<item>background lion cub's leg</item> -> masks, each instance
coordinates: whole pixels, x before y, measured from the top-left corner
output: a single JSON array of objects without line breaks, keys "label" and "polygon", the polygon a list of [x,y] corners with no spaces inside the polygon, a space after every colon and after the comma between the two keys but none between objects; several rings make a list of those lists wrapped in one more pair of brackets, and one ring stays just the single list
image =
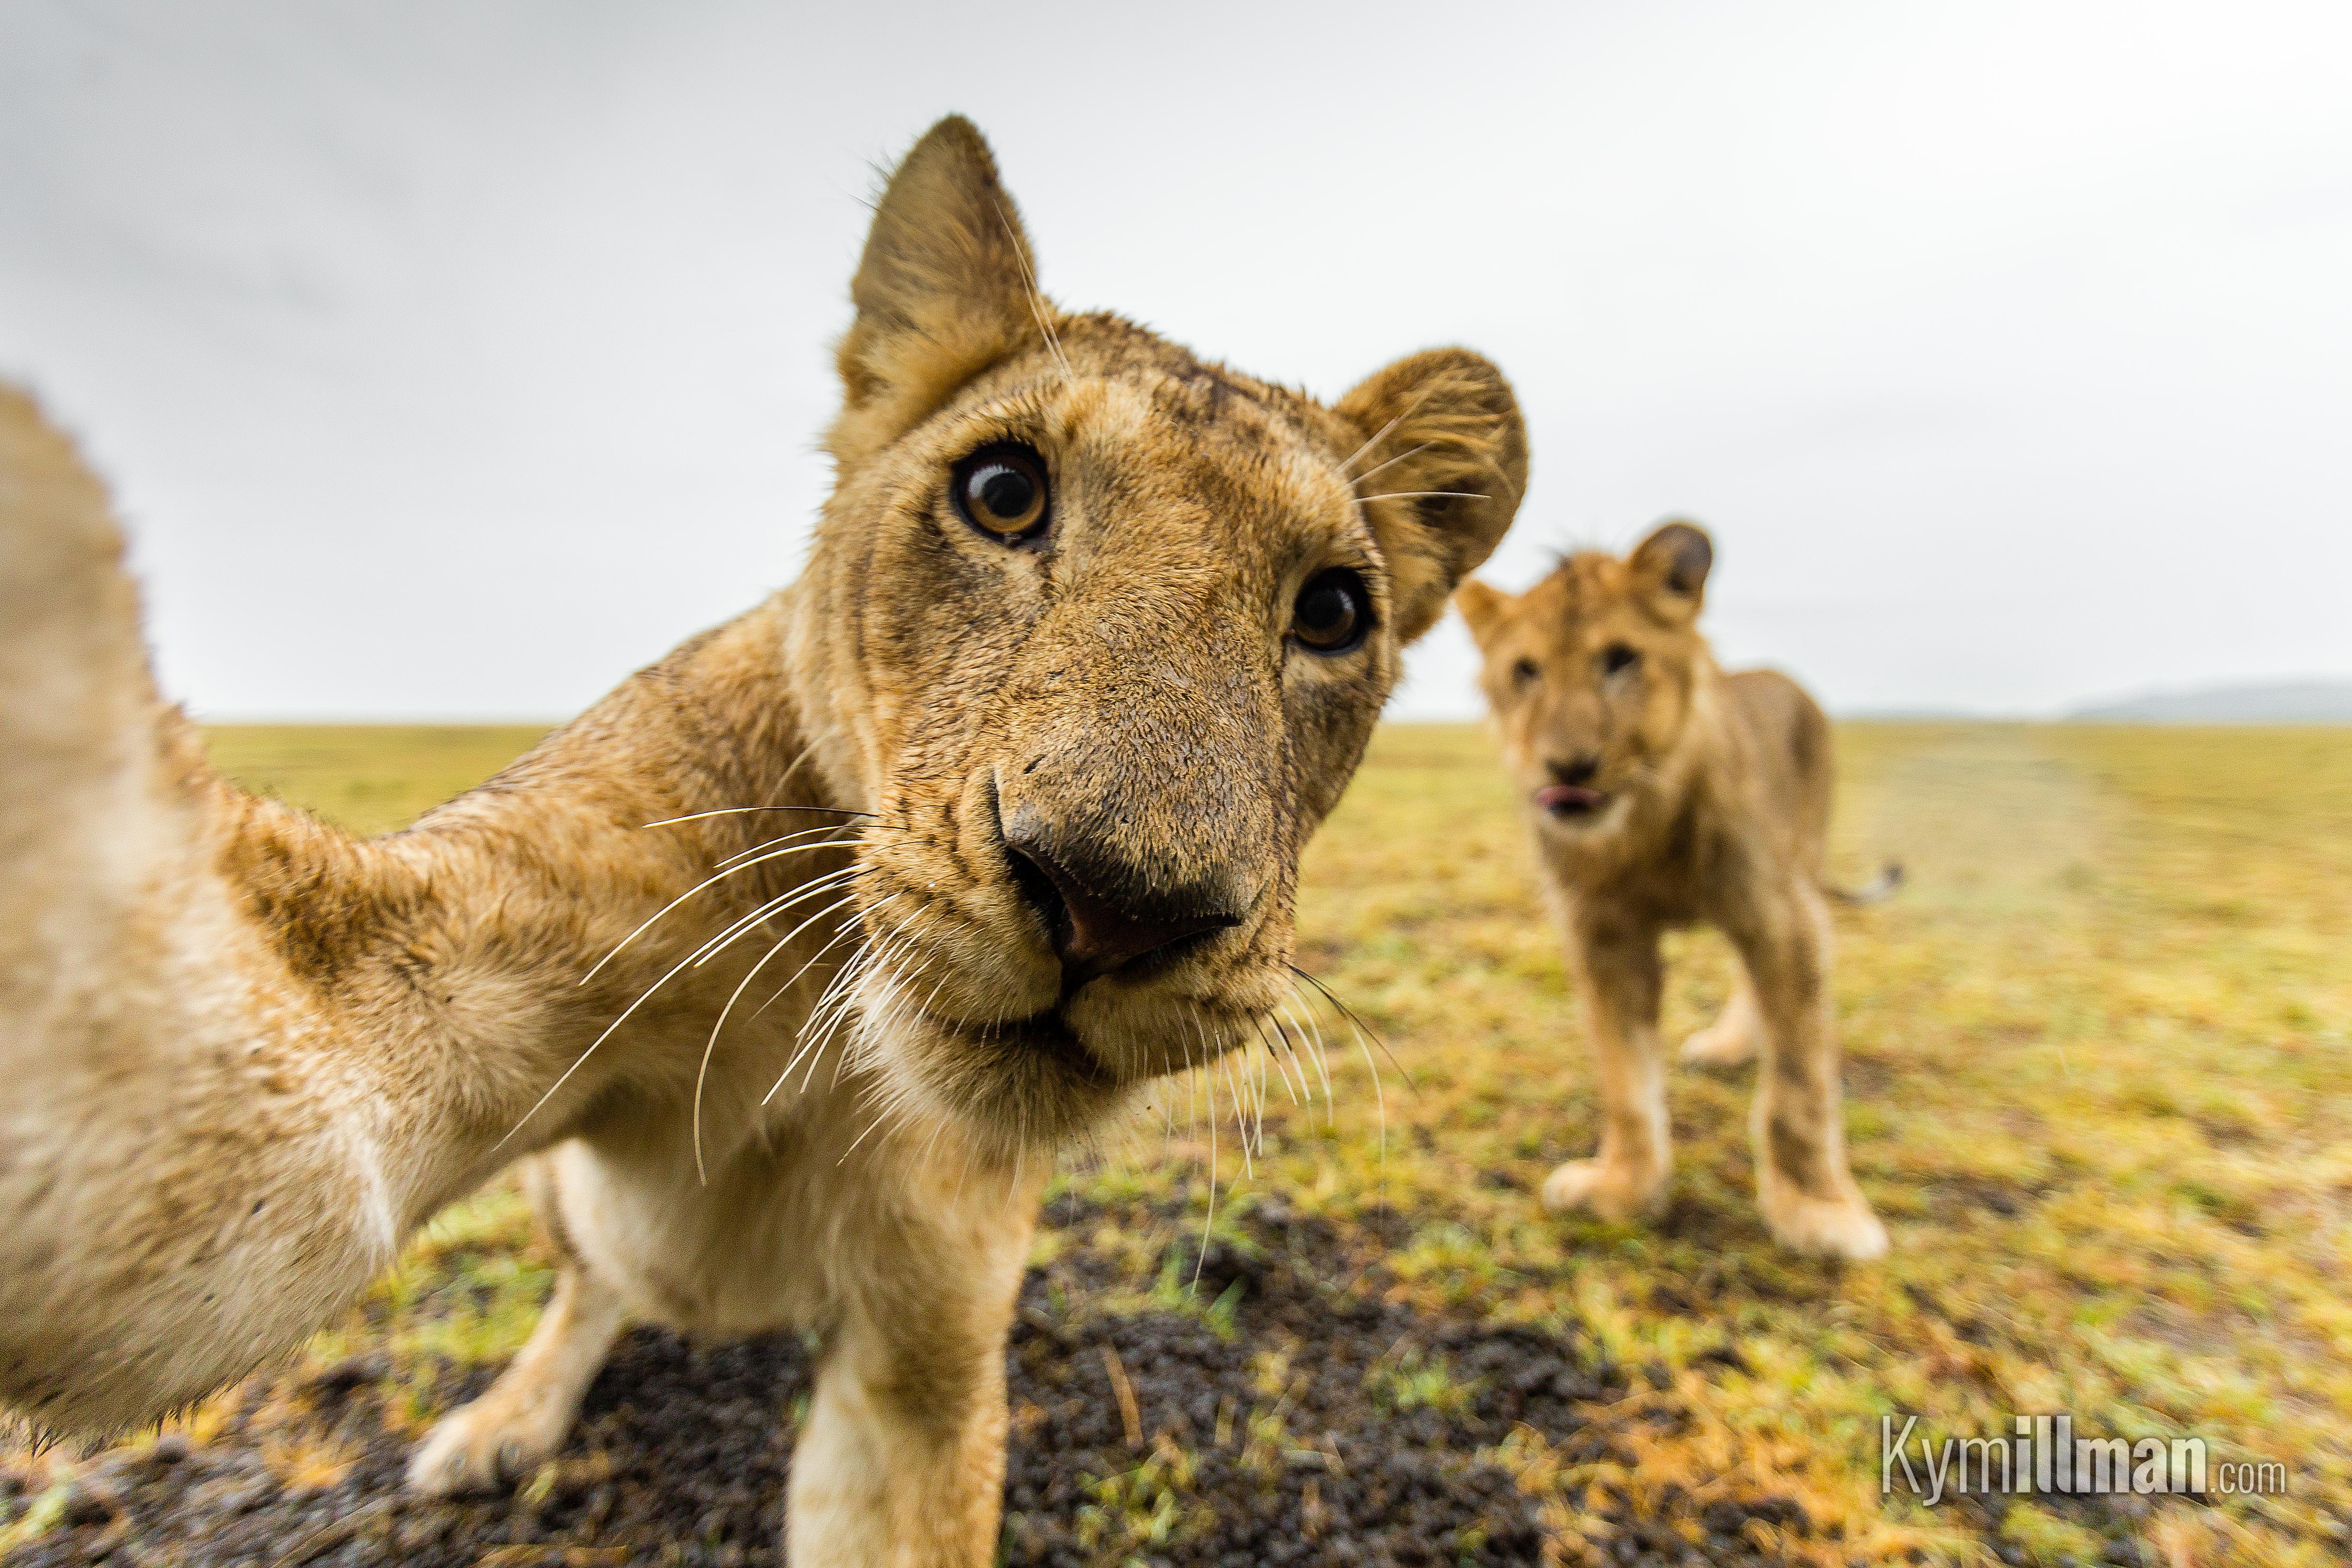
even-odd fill
[{"label": "background lion cub's leg", "polygon": [[1763,1040],[1763,1022],[1756,1002],[1753,982],[1743,967],[1731,995],[1713,1023],[1693,1033],[1685,1040],[1680,1051],[1681,1061],[1693,1065],[1734,1066],[1747,1062],[1758,1053]]},{"label": "background lion cub's leg", "polygon": [[1663,1190],[1669,1166],[1669,1137],[1657,1024],[1661,990],[1661,967],[1655,930],[1580,919],[1576,931],[1603,1115],[1600,1149],[1595,1158],[1568,1162],[1552,1171],[1542,1190],[1542,1202],[1556,1211],[1584,1206],[1610,1219],[1628,1219],[1654,1207]]},{"label": "background lion cub's leg", "polygon": [[564,1257],[552,1294],[529,1342],[487,1393],[437,1422],[412,1458],[407,1475],[410,1488],[429,1495],[449,1495],[517,1482],[560,1448],[576,1417],[580,1404],[624,1324],[626,1312],[621,1294],[592,1270],[575,1252],[563,1225],[552,1172],[545,1159],[534,1159],[523,1167],[525,1184],[542,1223]]},{"label": "background lion cub's leg", "polygon": [[1831,1019],[1828,981],[1829,934],[1827,914],[1817,891],[1794,885],[1767,893],[1736,922],[1731,933],[1751,975],[1765,1040],[1753,1111],[1759,1204],[1777,1240],[1798,1251],[1861,1260],[1885,1254],[1887,1236],[1849,1172],[1843,1140],[1839,1058]]}]

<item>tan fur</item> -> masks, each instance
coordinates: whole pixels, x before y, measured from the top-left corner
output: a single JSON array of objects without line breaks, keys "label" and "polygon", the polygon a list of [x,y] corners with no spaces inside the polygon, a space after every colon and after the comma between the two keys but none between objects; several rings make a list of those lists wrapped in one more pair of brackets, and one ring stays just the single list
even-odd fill
[{"label": "tan fur", "polygon": [[[1716,1022],[1685,1042],[1685,1060],[1729,1064],[1762,1051],[1754,1113],[1759,1202],[1776,1238],[1794,1249],[1860,1259],[1883,1254],[1886,1235],[1848,1172],[1828,984],[1831,939],[1822,873],[1832,788],[1830,726],[1798,685],[1775,672],[1721,673],[1696,627],[1713,548],[1700,529],[1680,523],[1664,526],[1625,559],[1582,552],[1517,599],[1473,580],[1456,597],[1484,655],[1484,681],[1508,767],[1524,789],[1546,881],[1567,931],[1587,999],[1604,1118],[1598,1156],[1560,1166],[1544,1186],[1546,1204],[1625,1218],[1654,1207],[1669,1170],[1668,1128],[1657,1030],[1662,931],[1702,920],[1725,931],[1743,958],[1743,980]],[[1581,789],[1601,798],[1548,810],[1538,795],[1549,787],[1556,796]]]},{"label": "tan fur", "polygon": [[[0,1392],[53,1431],[96,1431],[152,1417],[279,1354],[345,1306],[424,1218],[519,1155],[567,1264],[541,1329],[491,1393],[429,1437],[412,1478],[433,1491],[488,1483],[549,1451],[625,1316],[722,1333],[793,1322],[822,1331],[827,1347],[793,1475],[788,1551],[796,1565],[978,1563],[992,1559],[1003,1457],[1003,1341],[1053,1150],[1103,1123],[1151,1077],[1234,1047],[1288,992],[1298,847],[1339,798],[1397,674],[1401,648],[1503,534],[1526,478],[1526,442],[1508,387],[1487,361],[1455,349],[1402,361],[1332,408],[1205,361],[1115,317],[1064,315],[1034,291],[1027,242],[978,132],[950,119],[914,147],[878,207],[843,345],[838,484],[799,582],[635,676],[491,783],[372,843],[225,786],[154,692],[103,495],[26,398],[0,391]],[[1017,886],[1003,833],[1016,821],[1081,870],[1090,896],[1221,899],[1229,925],[1099,977],[1066,977],[1044,911]],[[1026,440],[1052,468],[1056,518],[1042,547],[1010,549],[958,518],[947,498],[950,467],[986,441]],[[1378,626],[1353,653],[1315,655],[1286,634],[1302,581],[1334,566],[1362,573]],[[730,855],[780,852],[695,891]],[[743,938],[692,962],[730,924]]]}]

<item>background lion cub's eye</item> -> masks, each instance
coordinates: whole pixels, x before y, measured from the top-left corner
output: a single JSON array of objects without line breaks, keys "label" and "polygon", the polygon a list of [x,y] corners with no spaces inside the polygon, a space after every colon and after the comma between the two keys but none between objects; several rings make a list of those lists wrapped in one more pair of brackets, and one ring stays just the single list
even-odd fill
[{"label": "background lion cub's eye", "polygon": [[1043,529],[1049,508],[1049,489],[1044,462],[1027,446],[1000,444],[983,447],[957,464],[950,490],[955,508],[967,523],[993,538],[1007,541],[1023,539]]},{"label": "background lion cub's eye", "polygon": [[1291,635],[1310,650],[1322,654],[1337,654],[1351,650],[1361,643],[1371,626],[1370,597],[1362,579],[1355,571],[1334,568],[1317,574],[1305,584],[1295,602]]},{"label": "background lion cub's eye", "polygon": [[1530,659],[1523,657],[1515,662],[1512,667],[1511,675],[1514,685],[1522,687],[1528,685],[1538,678],[1539,671],[1536,664]]},{"label": "background lion cub's eye", "polygon": [[1641,659],[1637,651],[1623,643],[1613,643],[1604,650],[1601,656],[1601,664],[1604,674],[1615,675],[1636,666]]}]

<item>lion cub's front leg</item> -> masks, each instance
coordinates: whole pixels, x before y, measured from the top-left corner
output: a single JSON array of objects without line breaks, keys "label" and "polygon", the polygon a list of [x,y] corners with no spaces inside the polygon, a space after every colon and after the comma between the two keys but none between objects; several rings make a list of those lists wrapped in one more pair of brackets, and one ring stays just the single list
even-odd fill
[{"label": "lion cub's front leg", "polygon": [[1797,1251],[1856,1260],[1877,1259],[1888,1249],[1887,1235],[1848,1169],[1843,1134],[1839,1055],[1831,1019],[1827,974],[1830,941],[1826,911],[1812,890],[1799,886],[1760,899],[1730,925],[1751,978],[1765,1038],[1753,1111],[1759,1206],[1776,1239]]},{"label": "lion cub's front leg", "polygon": [[1727,1067],[1741,1065],[1753,1059],[1760,1049],[1764,1029],[1751,981],[1743,971],[1729,999],[1710,1025],[1689,1035],[1679,1052],[1682,1061],[1688,1065]]},{"label": "lion cub's front leg", "polygon": [[574,1260],[562,1269],[552,1295],[526,1346],[486,1394],[437,1422],[413,1457],[407,1475],[410,1488],[426,1495],[447,1496],[514,1483],[557,1451],[573,1423],[583,1397],[624,1323],[625,1312],[621,1295]]},{"label": "lion cub's front leg", "polygon": [[936,1218],[886,1221],[857,1235],[858,1256],[841,1260],[844,1297],[793,1459],[786,1511],[788,1560],[798,1568],[983,1568],[997,1559],[1006,1442],[1005,1344],[1031,1238],[1034,1181],[984,1208],[963,1201]]},{"label": "lion cub's front leg", "polygon": [[1656,933],[1605,920],[1580,920],[1576,931],[1603,1115],[1600,1147],[1595,1158],[1566,1162],[1552,1172],[1542,1188],[1542,1203],[1556,1211],[1585,1207],[1607,1218],[1623,1221],[1654,1208],[1662,1194],[1669,1166],[1669,1136],[1657,1028],[1662,980]]}]

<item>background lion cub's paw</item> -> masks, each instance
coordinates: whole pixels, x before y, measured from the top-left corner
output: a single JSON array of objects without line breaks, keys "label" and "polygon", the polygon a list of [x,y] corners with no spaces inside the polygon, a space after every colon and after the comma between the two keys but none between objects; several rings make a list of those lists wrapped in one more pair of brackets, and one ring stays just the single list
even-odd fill
[{"label": "background lion cub's paw", "polygon": [[504,1489],[522,1479],[558,1449],[569,1426],[568,1411],[561,1421],[541,1409],[516,1408],[511,1402],[499,1399],[495,1386],[491,1393],[443,1418],[432,1428],[413,1455],[407,1472],[408,1489],[425,1496],[444,1497]]},{"label": "background lion cub's paw", "polygon": [[1612,1222],[1633,1219],[1655,1208],[1664,1187],[1664,1173],[1646,1174],[1634,1167],[1605,1164],[1597,1158],[1567,1162],[1553,1170],[1541,1188],[1541,1202],[1548,1210],[1558,1213],[1583,1207]]},{"label": "background lion cub's paw", "polygon": [[1680,1050],[1680,1059],[1685,1065],[1727,1067],[1744,1064],[1755,1057],[1758,1048],[1754,1032],[1741,1025],[1718,1022],[1696,1031],[1686,1038]]},{"label": "background lion cub's paw", "polygon": [[1780,1245],[1801,1253],[1861,1261],[1882,1258],[1889,1249],[1889,1239],[1883,1225],[1858,1192],[1841,1198],[1819,1199],[1798,1194],[1781,1194],[1766,1199],[1762,1205],[1769,1228]]}]

